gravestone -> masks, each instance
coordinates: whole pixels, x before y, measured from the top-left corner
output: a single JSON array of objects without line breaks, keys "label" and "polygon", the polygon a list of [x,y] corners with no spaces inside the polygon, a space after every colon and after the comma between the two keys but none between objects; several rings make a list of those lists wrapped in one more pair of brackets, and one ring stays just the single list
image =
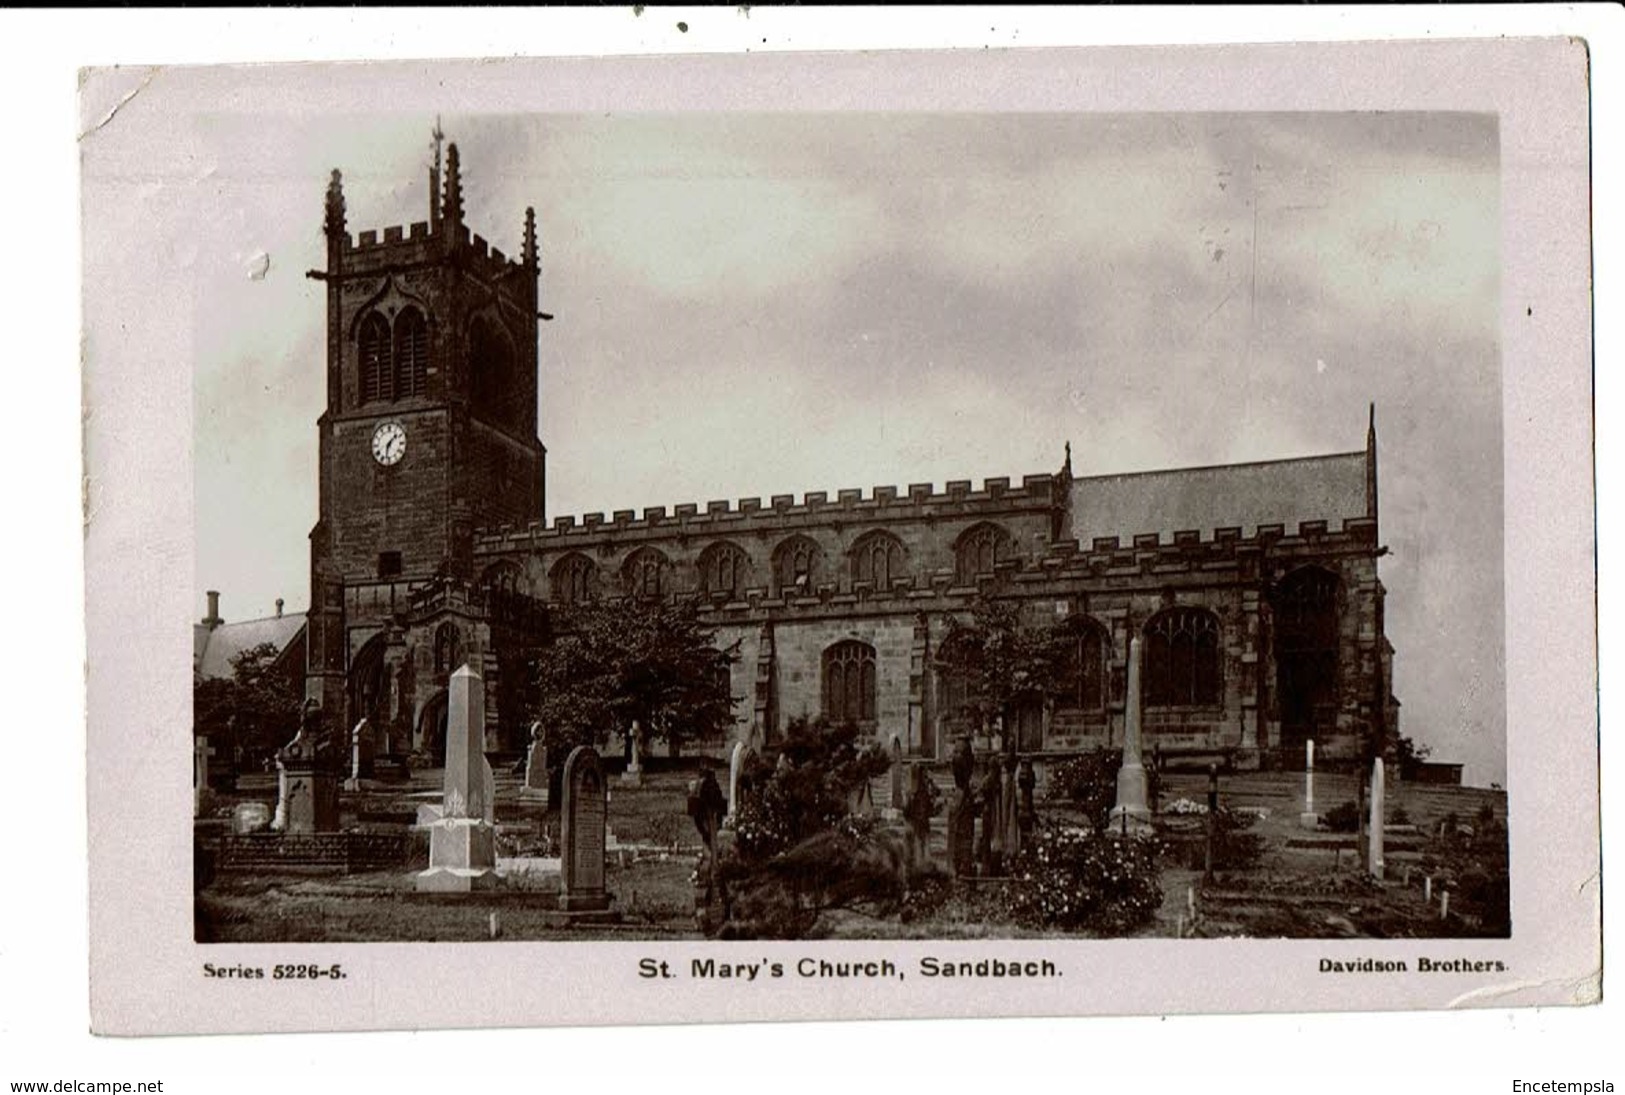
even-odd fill
[{"label": "gravestone", "polygon": [[1001,874],[1005,847],[1002,825],[1001,767],[998,756],[988,758],[976,787],[976,796],[980,806],[981,822],[977,846],[978,873],[985,878]]},{"label": "gravestone", "polygon": [[1020,798],[1018,812],[1019,849],[1025,849],[1031,845],[1036,824],[1036,812],[1034,802],[1034,792],[1036,785],[1036,776],[1031,758],[1021,758],[1016,781]]},{"label": "gravestone", "polygon": [[215,753],[206,736],[199,735],[194,738],[194,818],[203,815],[206,795],[209,785],[209,760]]},{"label": "gravestone", "polygon": [[277,803],[270,827],[273,832],[281,832],[286,831],[289,800],[289,787],[286,767],[279,756],[275,761],[278,779]]},{"label": "gravestone", "polygon": [[599,911],[609,908],[609,899],[605,887],[605,852],[607,809],[607,791],[599,755],[591,746],[579,746],[571,751],[564,764],[561,819],[561,888],[557,905],[562,912]]},{"label": "gravestone", "polygon": [[1371,876],[1380,881],[1384,874],[1384,820],[1385,778],[1382,757],[1374,758],[1371,780],[1370,809],[1368,832],[1368,865]]},{"label": "gravestone", "polygon": [[1016,776],[1018,760],[1014,754],[1005,754],[1003,761],[1003,771],[1000,786],[1000,805],[1001,833],[1005,865],[1007,872],[1020,850],[1021,844],[1019,826],[1020,805],[1018,799]]},{"label": "gravestone", "polygon": [[531,726],[526,759],[524,784],[521,790],[521,798],[542,800],[545,805],[549,805],[549,786],[548,755],[541,724],[535,721]]},{"label": "gravestone", "polygon": [[363,717],[351,731],[349,746],[350,764],[348,777],[344,785],[346,790],[360,790],[362,778],[371,778],[372,760],[371,749],[372,733],[369,721]]},{"label": "gravestone", "polygon": [[970,782],[974,773],[974,754],[968,739],[961,737],[956,742],[950,761],[950,768],[955,784],[955,791],[950,803],[948,820],[950,861],[955,875],[968,876],[974,873],[975,845],[975,804]]},{"label": "gravestone", "polygon": [[724,826],[732,827],[736,820],[740,806],[740,784],[746,749],[745,743],[741,741],[735,743],[730,756],[728,793],[727,798],[727,812],[723,822]]},{"label": "gravestone", "polygon": [[429,826],[430,840],[429,868],[415,876],[418,891],[463,893],[495,887],[500,882],[495,872],[494,778],[483,752],[485,717],[483,679],[467,663],[452,674],[449,685],[443,799],[440,817]]},{"label": "gravestone", "polygon": [[1127,681],[1125,731],[1122,763],[1117,776],[1116,802],[1110,813],[1111,828],[1136,835],[1148,835],[1151,828],[1146,774],[1143,766],[1141,677],[1143,652],[1141,639],[1137,636],[1130,641]]},{"label": "gravestone", "polygon": [[910,767],[908,797],[902,813],[908,825],[909,841],[909,861],[913,866],[928,860],[931,820],[939,808],[939,794],[924,764],[917,764]]},{"label": "gravestone", "polygon": [[638,786],[642,784],[643,776],[641,761],[641,728],[638,721],[634,720],[631,725],[630,738],[630,758],[627,766],[621,777],[623,783]]},{"label": "gravestone", "polygon": [[306,701],[300,728],[294,739],[279,752],[278,759],[286,774],[287,792],[284,830],[289,833],[332,832],[339,828],[339,804],[338,799],[340,755],[328,732],[320,704],[313,699]]},{"label": "gravestone", "polygon": [[889,787],[888,806],[894,818],[903,807],[905,792],[905,777],[902,744],[895,735],[891,740],[890,749],[891,767],[889,771]]},{"label": "gravestone", "polygon": [[1315,742],[1311,739],[1306,742],[1305,791],[1305,802],[1303,811],[1300,815],[1300,825],[1305,828],[1318,828],[1319,820],[1314,803],[1314,760]]}]

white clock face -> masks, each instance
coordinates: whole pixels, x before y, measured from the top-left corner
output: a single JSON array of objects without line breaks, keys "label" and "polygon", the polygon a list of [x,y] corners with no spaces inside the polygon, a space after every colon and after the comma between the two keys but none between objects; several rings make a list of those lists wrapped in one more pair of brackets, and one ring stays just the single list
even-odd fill
[{"label": "white clock face", "polygon": [[395,422],[390,422],[379,425],[372,438],[372,454],[379,464],[387,467],[398,463],[404,455],[406,444],[406,433],[403,426]]}]

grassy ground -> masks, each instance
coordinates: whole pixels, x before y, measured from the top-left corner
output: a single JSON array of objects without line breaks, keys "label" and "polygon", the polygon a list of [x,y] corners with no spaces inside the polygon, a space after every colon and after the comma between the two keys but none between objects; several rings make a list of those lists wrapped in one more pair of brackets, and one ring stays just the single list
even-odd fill
[{"label": "grassy ground", "polygon": [[[648,772],[639,786],[611,774],[608,824],[615,838],[606,863],[606,883],[621,917],[620,923],[567,926],[555,910],[557,875],[512,875],[500,890],[465,896],[419,895],[413,879],[422,862],[397,871],[348,875],[218,875],[197,894],[200,938],[225,941],[491,940],[494,913],[498,939],[697,939],[692,878],[701,851],[698,834],[686,813],[686,787],[695,772],[685,769]],[[1439,869],[1428,853],[1432,832],[1448,814],[1470,825],[1485,803],[1504,825],[1505,795],[1498,791],[1405,785],[1389,788],[1389,815],[1406,817],[1425,834],[1407,838],[1410,850],[1390,853],[1388,878],[1379,886],[1361,872],[1354,849],[1291,848],[1288,842],[1301,837],[1302,776],[1248,774],[1225,778],[1220,788],[1224,805],[1268,811],[1253,827],[1264,839],[1263,857],[1252,868],[1203,881],[1202,873],[1165,857],[1161,880],[1164,899],[1155,919],[1133,934],[1315,938],[1484,935],[1478,911],[1460,900],[1447,921],[1421,899],[1425,872]],[[1043,937],[1049,934],[1009,922],[983,892],[963,886],[931,914],[911,919],[842,909],[825,914],[817,934],[833,938],[969,939]],[[421,772],[403,785],[374,785],[341,796],[344,826],[387,828],[409,825],[419,804],[437,800],[439,772]],[[558,816],[520,794],[516,781],[501,773],[498,788],[499,857],[553,854]],[[274,799],[274,779],[245,777],[235,794],[214,796],[214,814],[227,817],[237,801]],[[1316,802],[1321,811],[1354,798],[1352,776],[1317,775]],[[1205,803],[1206,777],[1173,775],[1163,781],[1163,806],[1181,798]],[[946,860],[945,818],[937,817],[929,850],[937,863]],[[1199,817],[1177,819],[1200,830]]]}]

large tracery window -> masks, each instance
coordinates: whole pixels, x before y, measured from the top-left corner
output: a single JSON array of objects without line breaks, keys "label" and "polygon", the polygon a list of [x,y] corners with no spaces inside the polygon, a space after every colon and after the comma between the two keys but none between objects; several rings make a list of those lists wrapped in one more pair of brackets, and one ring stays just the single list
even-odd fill
[{"label": "large tracery window", "polygon": [[1062,674],[1062,693],[1059,699],[1059,706],[1088,712],[1102,710],[1106,701],[1106,637],[1103,629],[1093,622],[1083,622],[1067,637],[1063,655]]},{"label": "large tracery window", "polygon": [[593,561],[576,552],[566,557],[555,566],[552,578],[552,594],[555,601],[564,604],[584,604],[597,600],[599,581],[597,565]]},{"label": "large tracery window", "polygon": [[852,551],[852,574],[854,581],[869,582],[878,591],[890,591],[893,581],[905,576],[905,550],[897,538],[885,532],[874,532],[861,539]]},{"label": "large tracery window", "polygon": [[821,565],[821,552],[813,541],[805,537],[797,536],[780,545],[775,554],[774,570],[778,593],[782,596],[809,596],[815,593]]},{"label": "large tracery window", "polygon": [[749,570],[749,560],[743,550],[731,543],[721,542],[710,546],[702,555],[699,564],[700,591],[706,595],[721,593],[737,598],[743,591]]},{"label": "large tracery window", "polygon": [[628,595],[640,599],[655,600],[665,596],[665,577],[668,564],[666,558],[658,551],[652,548],[644,548],[633,554],[624,566],[623,575]]},{"label": "large tracery window", "polygon": [[956,545],[956,580],[962,585],[974,584],[978,576],[992,573],[996,565],[1009,557],[1010,553],[1009,537],[1005,530],[995,525],[983,523],[972,527],[961,536]]},{"label": "large tracery window", "polygon": [[823,713],[831,720],[861,722],[876,719],[877,676],[875,648],[859,640],[847,640],[826,648],[823,657]]},{"label": "large tracery window", "polygon": [[1337,698],[1340,581],[1334,573],[1312,565],[1295,571],[1279,584],[1273,598],[1275,649],[1282,728],[1304,733],[1316,723],[1334,718]]},{"label": "large tracery window", "polygon": [[1175,607],[1156,614],[1145,626],[1144,698],[1147,706],[1179,706],[1214,705],[1220,703],[1219,622],[1212,612],[1192,607]]}]

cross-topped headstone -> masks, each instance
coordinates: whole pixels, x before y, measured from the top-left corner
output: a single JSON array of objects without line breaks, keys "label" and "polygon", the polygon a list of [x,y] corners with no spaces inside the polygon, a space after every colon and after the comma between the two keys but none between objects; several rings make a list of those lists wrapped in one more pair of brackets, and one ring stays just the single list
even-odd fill
[{"label": "cross-topped headstone", "polygon": [[194,816],[201,816],[204,793],[208,786],[209,772],[209,760],[216,754],[207,737],[202,735],[196,735],[194,743]]}]

